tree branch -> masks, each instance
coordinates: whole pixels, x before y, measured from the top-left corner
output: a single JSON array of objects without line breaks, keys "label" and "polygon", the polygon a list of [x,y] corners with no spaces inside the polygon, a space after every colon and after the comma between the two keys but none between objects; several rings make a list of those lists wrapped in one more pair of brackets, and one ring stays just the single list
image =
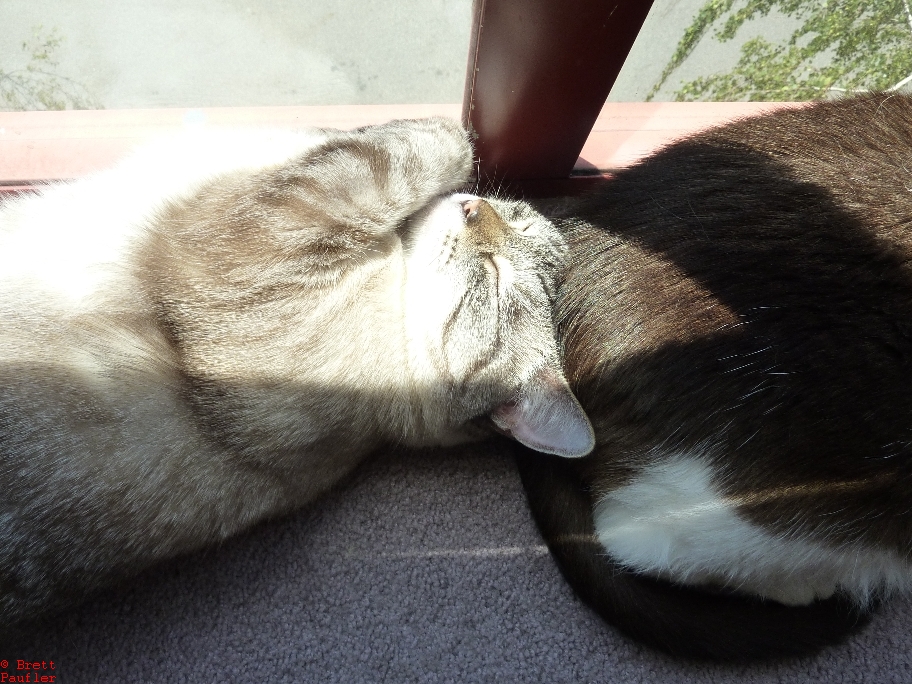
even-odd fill
[{"label": "tree branch", "polygon": [[912,30],[912,10],[911,10],[907,0],[903,0],[903,3],[907,21],[909,25],[911,32]]},{"label": "tree branch", "polygon": [[887,92],[893,92],[898,90],[912,81],[912,74],[910,74],[897,83],[887,89]]},{"label": "tree branch", "polygon": [[[887,89],[887,92],[892,92],[898,90],[912,81],[912,74],[911,74]],[[903,0],[903,5],[907,21],[912,32],[912,11],[907,0]]]}]

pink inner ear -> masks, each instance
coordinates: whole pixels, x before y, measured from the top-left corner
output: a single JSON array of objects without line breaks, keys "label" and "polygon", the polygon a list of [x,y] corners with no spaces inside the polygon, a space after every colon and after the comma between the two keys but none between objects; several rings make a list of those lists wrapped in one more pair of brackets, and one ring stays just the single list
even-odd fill
[{"label": "pink inner ear", "polygon": [[542,369],[524,389],[521,397],[498,406],[490,416],[494,423],[524,445],[541,452],[567,457],[581,457],[589,453],[595,446],[594,434],[590,423],[581,406],[567,385],[562,375],[552,369]]}]

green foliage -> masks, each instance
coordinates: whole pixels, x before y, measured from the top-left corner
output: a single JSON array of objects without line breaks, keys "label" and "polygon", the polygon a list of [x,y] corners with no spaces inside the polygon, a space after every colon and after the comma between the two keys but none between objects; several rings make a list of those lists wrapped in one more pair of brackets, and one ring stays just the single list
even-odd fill
[{"label": "green foliage", "polygon": [[734,0],[708,0],[685,33],[661,77],[647,98],[651,100],[673,72],[688,56],[714,25],[721,24],[714,34],[719,41],[731,40],[743,25],[758,16],[765,16],[775,9],[803,22],[784,45],[775,45],[762,38],[754,38],[743,45],[738,63],[731,71],[700,78],[682,85],[675,95],[678,101],[709,100],[721,101],[740,100],[766,101],[819,99],[833,93],[896,89],[912,81],[912,13],[907,0],[747,0],[734,7]]},{"label": "green foliage", "polygon": [[23,69],[9,70],[0,69],[0,109],[17,111],[38,110],[95,109],[102,107],[88,93],[84,86],[71,79],[55,73],[59,63],[56,52],[63,40],[56,29],[44,34],[40,26],[34,29],[33,38],[22,43],[22,50],[29,55],[29,61]]}]

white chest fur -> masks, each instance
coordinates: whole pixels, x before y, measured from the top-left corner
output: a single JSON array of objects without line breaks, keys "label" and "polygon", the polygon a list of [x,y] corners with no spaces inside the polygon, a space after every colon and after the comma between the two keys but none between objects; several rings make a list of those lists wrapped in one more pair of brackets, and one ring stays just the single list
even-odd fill
[{"label": "white chest fur", "polygon": [[614,560],[639,571],[683,583],[723,585],[791,605],[801,605],[831,595],[838,586],[862,603],[878,592],[888,591],[908,585],[912,572],[909,563],[890,552],[861,546],[833,547],[802,534],[782,535],[772,533],[738,515],[736,503],[723,496],[714,485],[708,461],[697,453],[656,454],[655,463],[642,471],[632,482],[607,494],[595,507],[594,515],[597,537]]}]

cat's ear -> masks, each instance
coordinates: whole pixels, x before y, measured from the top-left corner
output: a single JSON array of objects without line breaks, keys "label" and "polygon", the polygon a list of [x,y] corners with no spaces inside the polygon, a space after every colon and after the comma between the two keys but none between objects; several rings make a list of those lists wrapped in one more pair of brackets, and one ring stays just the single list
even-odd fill
[{"label": "cat's ear", "polygon": [[559,368],[548,364],[538,371],[523,388],[519,397],[496,408],[489,416],[495,425],[524,445],[538,451],[565,457],[582,457],[591,452],[595,445],[594,433],[590,422]]}]

